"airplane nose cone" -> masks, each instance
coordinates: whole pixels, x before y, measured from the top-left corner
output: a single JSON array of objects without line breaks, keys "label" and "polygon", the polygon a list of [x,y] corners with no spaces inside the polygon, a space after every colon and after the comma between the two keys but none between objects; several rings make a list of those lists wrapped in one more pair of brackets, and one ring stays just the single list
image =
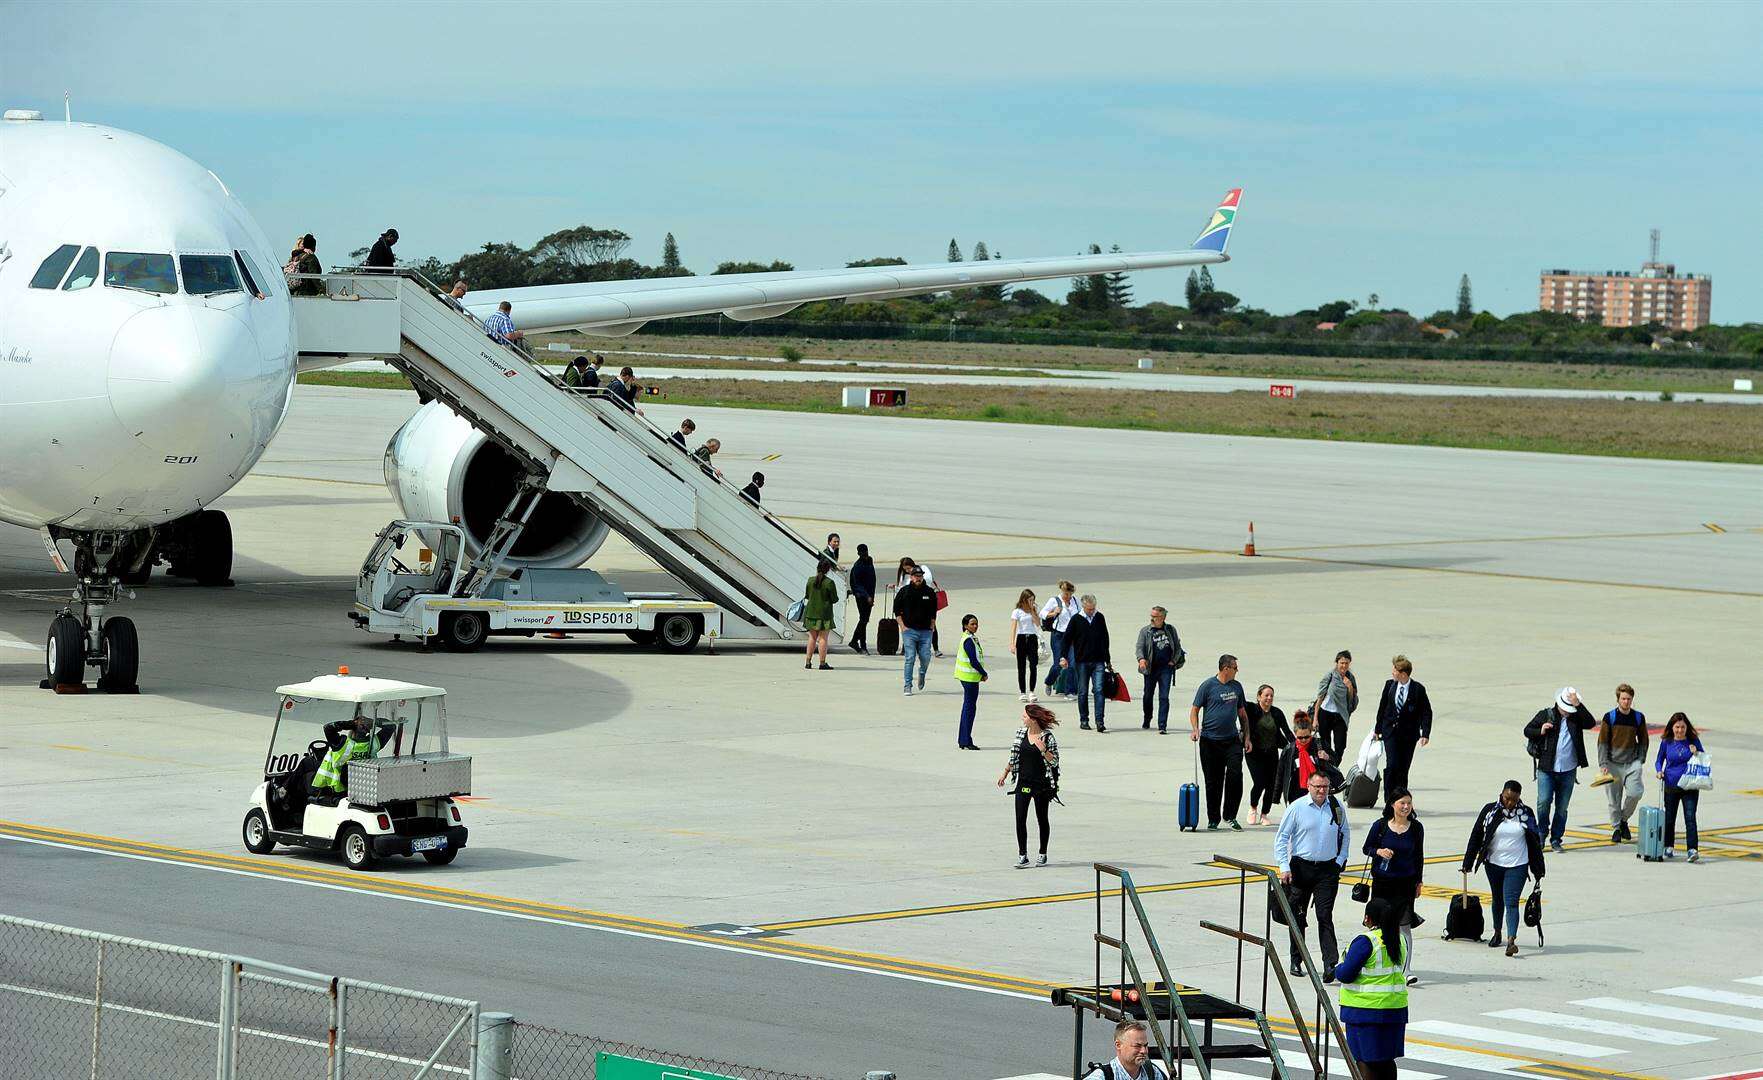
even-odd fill
[{"label": "airplane nose cone", "polygon": [[113,409],[129,433],[165,455],[196,455],[235,436],[250,438],[252,419],[240,387],[260,374],[259,349],[248,327],[228,312],[201,306],[167,306],[140,312],[123,324],[111,347],[108,379]]}]

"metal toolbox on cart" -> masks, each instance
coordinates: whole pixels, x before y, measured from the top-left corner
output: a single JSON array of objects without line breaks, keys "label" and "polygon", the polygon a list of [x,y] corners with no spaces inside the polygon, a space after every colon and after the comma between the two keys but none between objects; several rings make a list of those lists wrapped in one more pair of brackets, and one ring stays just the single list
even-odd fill
[{"label": "metal toolbox on cart", "polygon": [[447,753],[433,753],[378,759],[357,759],[348,763],[348,799],[355,805],[382,805],[389,802],[439,798],[467,794],[471,791],[471,756]]}]

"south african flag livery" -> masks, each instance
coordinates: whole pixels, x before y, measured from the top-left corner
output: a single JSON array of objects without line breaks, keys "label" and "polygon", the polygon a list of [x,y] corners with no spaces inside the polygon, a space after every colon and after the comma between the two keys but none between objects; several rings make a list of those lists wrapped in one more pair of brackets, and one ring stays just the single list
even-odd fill
[{"label": "south african flag livery", "polygon": [[1191,246],[1197,250],[1210,250],[1224,253],[1231,228],[1236,216],[1242,189],[1236,188],[1229,191],[1213,213],[1207,225]]}]

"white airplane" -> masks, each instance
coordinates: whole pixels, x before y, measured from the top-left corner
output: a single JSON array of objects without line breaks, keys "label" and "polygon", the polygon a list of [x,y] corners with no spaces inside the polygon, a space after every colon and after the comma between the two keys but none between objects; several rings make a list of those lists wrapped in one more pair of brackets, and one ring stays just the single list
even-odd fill
[{"label": "white airplane", "polygon": [[[202,584],[228,584],[233,556],[230,525],[211,504],[249,473],[284,420],[302,361],[282,255],[216,174],[164,145],[132,133],[92,124],[48,121],[32,110],[8,110],[0,122],[0,520],[39,531],[56,565],[67,569],[56,544],[71,544],[75,584],[70,604],[53,620],[47,639],[45,687],[82,684],[91,667],[102,690],[133,692],[140,653],[132,621],[106,613],[124,585],[142,583],[158,562]],[[572,329],[619,337],[651,320],[721,311],[743,320],[772,317],[814,300],[902,296],[993,284],[1222,262],[1240,196],[1233,188],[1190,248],[1161,252],[578,284],[471,294],[469,311],[482,317],[508,298],[517,324],[526,331]],[[450,518],[468,513],[462,503],[502,504],[468,489],[484,439],[431,402],[394,438],[388,477],[395,499],[422,487]],[[528,564],[577,565],[597,547],[604,525],[564,514],[525,556]]]}]

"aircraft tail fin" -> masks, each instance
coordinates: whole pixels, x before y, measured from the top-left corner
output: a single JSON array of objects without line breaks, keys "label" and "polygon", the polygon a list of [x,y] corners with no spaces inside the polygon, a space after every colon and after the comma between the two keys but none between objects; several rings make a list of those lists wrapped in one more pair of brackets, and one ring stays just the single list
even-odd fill
[{"label": "aircraft tail fin", "polygon": [[1194,250],[1210,250],[1224,253],[1237,212],[1242,192],[1242,188],[1232,188],[1225,196],[1213,213],[1204,229],[1191,245]]}]

